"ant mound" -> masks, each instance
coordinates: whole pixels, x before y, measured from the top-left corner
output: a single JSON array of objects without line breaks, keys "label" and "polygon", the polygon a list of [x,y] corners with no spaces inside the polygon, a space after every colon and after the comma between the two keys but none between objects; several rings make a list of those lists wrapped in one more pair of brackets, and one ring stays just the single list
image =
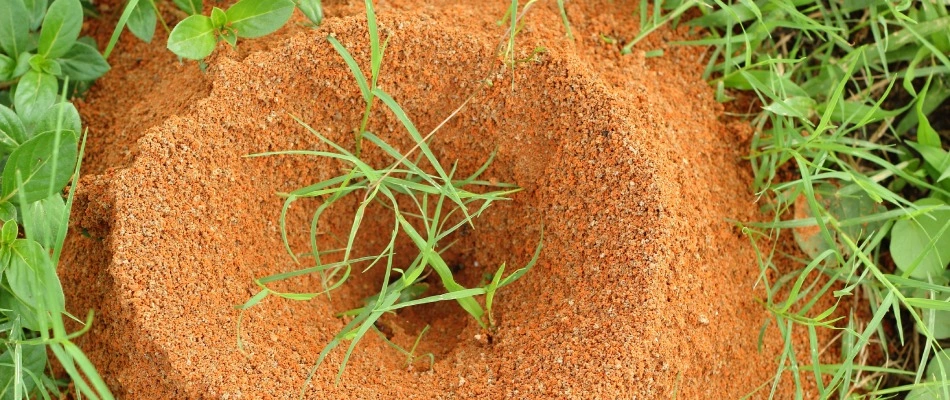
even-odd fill
[{"label": "ant mound", "polygon": [[[496,329],[487,333],[453,301],[408,308],[384,318],[358,345],[343,374],[336,379],[345,351],[335,349],[307,381],[321,350],[347,322],[336,314],[357,306],[381,285],[382,267],[354,266],[354,277],[331,295],[300,302],[271,297],[242,313],[236,307],[257,293],[256,278],[302,268],[283,249],[279,221],[283,199],[277,195],[347,172],[347,166],[331,159],[302,156],[244,157],[249,154],[293,149],[328,150],[294,116],[346,149],[354,148],[353,129],[360,124],[364,102],[348,67],[325,38],[334,35],[368,72],[369,48],[365,18],[358,16],[328,18],[317,31],[292,26],[251,53],[220,49],[203,76],[193,63],[182,66],[167,56],[117,58],[115,71],[97,84],[80,107],[92,130],[84,176],[61,273],[73,313],[97,312],[91,331],[77,340],[121,398],[293,398],[303,391],[305,398],[661,398],[677,393],[680,398],[741,397],[773,377],[772,359],[781,342],[767,334],[762,354],[757,351],[759,328],[767,316],[752,291],[758,272],[749,242],[727,221],[754,219],[738,131],[719,121],[722,110],[701,78],[701,50],[669,47],[661,58],[646,58],[642,49],[623,57],[597,33],[634,28],[635,20],[613,20],[601,7],[581,2],[571,8],[575,40],[566,39],[557,8],[533,8],[517,37],[514,69],[498,58],[502,29],[475,7],[462,4],[418,11],[380,10],[381,32],[388,39],[379,86],[395,98],[423,133],[431,131],[469,98],[469,102],[435,134],[429,145],[444,165],[457,165],[458,176],[468,176],[497,152],[483,179],[516,184],[525,190],[494,206],[455,236],[444,256],[467,287],[475,286],[505,261],[511,271],[529,262],[543,233],[543,249],[535,268],[495,297]],[[405,153],[415,145],[396,117],[377,101],[368,129]],[[320,242],[330,249],[347,236],[358,199],[335,206],[321,222]],[[286,220],[293,251],[307,251],[310,218],[318,202],[294,204]],[[353,254],[366,255],[390,239],[392,220],[368,215]],[[320,277],[304,277],[276,290],[320,291]],[[379,167],[394,161],[365,141],[364,160]],[[155,52],[161,45],[130,44],[126,37],[118,52]],[[137,101],[124,116],[117,102],[124,93],[134,93]],[[121,77],[123,72],[156,76],[154,86]],[[407,241],[397,248],[397,264],[415,257]],[[394,348],[411,349],[427,324],[429,328],[410,357]],[[444,290],[432,279],[428,295]],[[369,214],[386,215],[386,209],[370,209]]]}]

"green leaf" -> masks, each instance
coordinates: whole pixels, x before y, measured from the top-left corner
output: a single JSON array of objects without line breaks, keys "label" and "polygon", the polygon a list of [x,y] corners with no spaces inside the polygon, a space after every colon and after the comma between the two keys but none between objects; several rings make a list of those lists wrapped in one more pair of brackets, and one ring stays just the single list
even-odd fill
[{"label": "green leaf", "polygon": [[14,107],[24,125],[28,129],[36,124],[36,122],[42,118],[44,113],[58,100],[58,83],[56,77],[49,74],[32,71],[28,71],[20,80],[16,88],[14,99]]},{"label": "green leaf", "polygon": [[55,0],[50,6],[44,19],[39,40],[39,53],[48,59],[55,59],[65,54],[72,46],[78,38],[82,25],[83,16],[82,7],[79,0]]},{"label": "green leaf", "polygon": [[57,61],[53,60],[49,60],[42,56],[37,54],[32,56],[29,61],[32,71],[40,72],[56,76],[60,76],[62,74],[61,67]]},{"label": "green leaf", "polygon": [[[846,122],[856,124],[860,122],[869,123],[877,122],[901,114],[904,110],[886,110],[858,102],[852,101],[839,101],[834,108],[830,110],[830,120],[833,122]],[[818,108],[820,113],[824,114],[827,109],[827,104],[821,104]]]},{"label": "green leaf", "polygon": [[57,193],[47,198],[28,204],[23,212],[23,226],[27,237],[37,242],[45,248],[50,250],[58,245],[57,241],[60,231],[65,228],[62,223],[64,216],[67,211],[65,202],[62,196]]},{"label": "green leaf", "polygon": [[[71,176],[77,160],[77,137],[69,131],[41,133],[23,144],[12,153],[3,169],[2,180],[2,192],[3,198],[16,204],[20,204],[20,196],[24,197],[26,204],[43,199],[60,192],[69,180]],[[16,171],[20,171],[22,186],[18,187]]]},{"label": "green leaf", "polygon": [[764,109],[778,115],[795,117],[806,120],[813,114],[817,102],[809,97],[801,96],[789,96],[789,97],[778,100],[767,106]]},{"label": "green leaf", "polygon": [[110,70],[110,66],[102,55],[98,51],[95,47],[78,40],[69,51],[58,60],[62,68],[63,73],[75,81],[89,81],[97,79]]},{"label": "green leaf", "polygon": [[32,57],[32,54],[28,52],[23,52],[18,55],[14,69],[12,74],[11,79],[14,79],[23,75],[31,69],[29,62]]},{"label": "green leaf", "polygon": [[220,34],[220,38],[226,42],[233,47],[236,47],[237,43],[237,39],[238,39],[234,30],[229,28],[225,28]]},{"label": "green leaf", "polygon": [[950,349],[943,349],[935,354],[928,363],[924,379],[929,380],[950,380]]},{"label": "green leaf", "polygon": [[14,59],[3,54],[0,54],[0,82],[4,81],[8,81],[13,79],[13,73],[16,65],[16,61]]},{"label": "green leaf", "polygon": [[121,15],[120,15],[112,34],[103,53],[104,58],[108,59],[115,46],[124,30],[128,26],[128,21],[138,4],[140,0],[129,0],[124,7]]},{"label": "green leaf", "polygon": [[[917,279],[927,280],[928,276],[933,278],[942,276],[950,259],[950,228],[944,229],[946,225],[950,224],[950,210],[943,201],[932,198],[925,198],[914,203],[920,207],[944,206],[943,209],[932,210],[928,213],[919,215],[914,219],[903,219],[896,222],[891,232],[890,253],[897,267],[903,271],[914,267],[914,262],[920,257],[920,261],[910,276]],[[936,236],[941,230],[945,230],[941,236]]]},{"label": "green leaf", "polygon": [[292,0],[242,0],[229,8],[226,12],[228,20],[237,32],[237,36],[243,38],[257,38],[272,33],[281,27],[289,20],[295,6]]},{"label": "green leaf", "polygon": [[950,152],[948,152],[939,147],[935,147],[913,142],[914,141],[905,141],[908,145],[921,154],[925,162],[932,168],[935,173],[932,177],[938,182],[939,182],[947,178],[950,173]]},{"label": "green leaf", "polygon": [[128,29],[137,37],[146,43],[150,43],[153,38],[155,32],[157,21],[157,16],[152,4],[148,1],[140,1],[132,11],[127,22]]},{"label": "green leaf", "polygon": [[[937,310],[925,308],[921,310],[921,318],[926,326],[927,326],[934,339],[939,340],[950,338],[950,312],[942,310]],[[917,325],[917,331],[923,334],[923,331],[920,325]],[[929,326],[931,319],[933,319],[933,328]]]},{"label": "green leaf", "polygon": [[8,202],[2,202],[0,205],[0,221],[11,221],[16,220],[17,216],[17,208],[12,203]]},{"label": "green leaf", "polygon": [[3,225],[1,230],[0,228],[0,242],[3,245],[9,245],[13,243],[17,238],[19,231],[19,227],[15,220],[6,220]]},{"label": "green leaf", "polygon": [[212,8],[211,16],[212,24],[216,30],[220,31],[224,29],[228,21],[225,11],[217,7]]},{"label": "green leaf", "polygon": [[[42,344],[31,345],[27,344],[17,345],[12,344],[7,346],[7,350],[0,357],[0,399],[5,400],[16,400],[14,394],[14,388],[16,376],[14,356],[13,355],[15,346],[20,346],[21,357],[20,360],[20,384],[23,390],[22,394],[27,395],[32,393],[37,387],[35,380],[45,375],[45,370],[48,362],[46,346]],[[27,397],[34,398],[32,395]]]},{"label": "green leaf", "polygon": [[22,143],[27,141],[26,130],[16,113],[12,110],[5,106],[0,105],[0,153],[4,154],[11,152]]},{"label": "green leaf", "polygon": [[171,32],[168,42],[168,48],[177,55],[183,58],[199,60],[206,57],[212,53],[217,42],[215,35],[215,30],[212,23],[211,18],[201,15],[194,15],[180,22]]},{"label": "green leaf", "polygon": [[[56,274],[55,267],[49,257],[49,253],[36,241],[25,239],[18,239],[11,246],[2,248],[10,254],[10,263],[4,272],[10,287],[11,292],[28,307],[39,310],[44,309],[55,314],[64,310],[64,302],[61,284]],[[43,301],[44,293],[53,293],[56,297],[56,304],[47,304]]]},{"label": "green leaf", "polygon": [[[0,289],[0,312],[8,319],[14,319],[19,318],[21,324],[23,328],[34,330],[38,330],[42,329],[38,316],[37,311],[27,305],[18,299],[11,293],[8,290]],[[0,249],[0,265],[5,267],[11,264],[12,254],[8,246]]]},{"label": "green leaf", "polygon": [[186,12],[191,15],[200,14],[203,8],[202,0],[174,0],[174,2],[181,10]]},{"label": "green leaf", "polygon": [[30,17],[27,9],[22,0],[0,0],[0,48],[8,55],[14,56],[26,50],[29,41]]},{"label": "green leaf", "polygon": [[[62,102],[52,106],[44,115],[33,130],[31,137],[47,132],[54,131],[58,129],[70,132],[78,138],[81,131],[81,120],[78,112],[74,105],[70,102]],[[62,117],[62,122],[59,121]]]},{"label": "green leaf", "polygon": [[297,7],[314,25],[318,26],[321,24],[324,17],[324,13],[322,7],[321,0],[297,0]]},{"label": "green leaf", "polygon": [[46,14],[49,4],[49,0],[23,0],[24,3],[30,15],[30,30],[35,31],[39,29]]},{"label": "green leaf", "polygon": [[[824,182],[814,185],[813,189],[816,202],[839,222],[875,214],[884,211],[884,207],[873,199],[865,190],[854,190],[854,184],[841,187],[831,183]],[[829,244],[821,233],[821,229],[815,222],[807,225],[792,229],[793,237],[801,249],[813,259],[830,249],[836,249],[849,254],[851,250],[843,246],[837,231],[832,232],[833,242]],[[871,233],[879,230],[883,224],[882,220],[840,227],[840,232],[845,234],[853,241],[859,242]],[[795,202],[795,219],[816,218],[808,204],[806,195],[801,194]]]}]

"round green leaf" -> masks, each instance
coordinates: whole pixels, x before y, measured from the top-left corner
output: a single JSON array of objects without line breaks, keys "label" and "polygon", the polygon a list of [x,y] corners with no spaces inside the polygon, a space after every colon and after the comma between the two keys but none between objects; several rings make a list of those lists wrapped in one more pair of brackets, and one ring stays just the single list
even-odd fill
[{"label": "round green leaf", "polygon": [[944,349],[935,354],[928,363],[924,379],[929,380],[950,380],[950,349]]},{"label": "round green leaf", "polygon": [[223,40],[229,44],[233,47],[236,47],[237,43],[237,38],[236,34],[234,30],[230,28],[226,28],[220,32],[219,37]]},{"label": "round green leaf", "polygon": [[157,16],[153,7],[148,1],[140,1],[132,11],[127,22],[128,29],[137,37],[147,43],[151,42],[154,35],[157,22]]},{"label": "round green leaf", "polygon": [[194,15],[180,22],[172,31],[169,37],[168,44],[168,48],[174,53],[182,58],[193,59],[203,59],[212,53],[217,42],[214,29],[211,18],[201,15]]},{"label": "round green leaf", "polygon": [[[61,285],[48,252],[37,242],[25,239],[18,239],[10,246],[3,249],[10,251],[10,263],[4,272],[11,291],[19,300],[29,307],[38,310],[45,309],[50,312],[57,314],[64,309],[64,300]],[[50,299],[50,294],[53,300],[52,304],[46,299]]]},{"label": "round green leaf", "polygon": [[6,106],[0,105],[0,153],[4,154],[11,152],[23,142],[27,141],[26,130],[17,114],[12,110]]},{"label": "round green leaf", "polygon": [[79,113],[73,104],[69,102],[62,102],[54,105],[45,112],[43,118],[37,124],[33,131],[32,137],[42,133],[59,130],[68,131],[72,133],[78,137],[81,131],[81,122]]},{"label": "round green leaf", "polygon": [[[931,333],[935,339],[940,340],[950,338],[950,312],[946,311],[927,309],[921,309],[921,317],[924,323],[929,324],[932,318],[934,326],[930,329]],[[923,334],[923,331],[919,325],[917,325],[917,331]]]},{"label": "round green leaf", "polygon": [[42,56],[37,54],[32,56],[29,61],[32,70],[56,76],[60,76],[62,72],[60,64],[55,60],[49,60]]},{"label": "round green leaf", "polygon": [[[910,275],[914,278],[925,280],[929,277],[939,277],[943,275],[950,258],[950,227],[938,239],[937,235],[944,226],[950,223],[950,210],[942,209],[918,216],[914,219],[904,219],[896,222],[891,232],[890,253],[897,267],[903,271],[907,270],[914,266],[914,261],[923,254],[922,259]],[[920,199],[915,204],[922,207],[946,205],[942,200],[932,198]]]},{"label": "round green leaf", "polygon": [[37,242],[45,248],[50,249],[55,247],[59,247],[60,243],[57,243],[61,230],[64,229],[64,224],[67,210],[63,197],[57,193],[47,198],[26,205],[23,214],[23,224],[27,237]]},{"label": "round green leaf", "polygon": [[69,51],[62,57],[58,59],[63,73],[75,81],[89,81],[97,79],[110,70],[110,66],[96,48],[88,44],[77,41]]},{"label": "round green leaf", "polygon": [[211,16],[212,24],[216,30],[220,31],[224,28],[228,21],[225,12],[221,9],[215,6],[212,10]]},{"label": "round green leaf", "polygon": [[33,71],[28,71],[20,80],[16,88],[14,96],[14,107],[24,125],[28,130],[33,126],[44,116],[43,114],[57,101],[58,83],[56,77],[49,74]]},{"label": "round green leaf", "polygon": [[14,70],[16,65],[16,61],[14,59],[3,54],[0,54],[0,81],[7,81],[12,80]]},{"label": "round green leaf", "polygon": [[228,21],[236,31],[239,38],[256,38],[272,33],[284,25],[289,19],[295,7],[294,1],[289,0],[241,0],[226,11]]},{"label": "round green leaf", "polygon": [[297,5],[298,9],[315,25],[320,25],[324,17],[323,8],[322,10],[321,0],[298,0]]},{"label": "round green leaf", "polygon": [[[39,134],[16,149],[9,157],[2,174],[2,197],[16,204],[22,205],[20,200],[22,196],[25,202],[29,203],[43,199],[60,192],[69,180],[71,176],[77,160],[77,137],[72,133],[67,131],[57,132],[53,131]],[[17,170],[20,174],[20,186],[18,186]]]},{"label": "round green leaf", "polygon": [[42,23],[48,7],[49,5],[49,0],[22,0],[26,7],[30,15],[29,21],[30,23],[30,30],[35,31],[39,29]]},{"label": "round green leaf", "polygon": [[174,0],[174,2],[181,10],[186,12],[191,15],[193,15],[201,13],[203,8],[202,0]]},{"label": "round green leaf", "polygon": [[943,392],[941,388],[937,387],[929,386],[924,387],[919,387],[915,388],[908,392],[907,397],[906,395],[905,400],[928,400],[941,399]]},{"label": "round green leaf", "polygon": [[39,53],[48,59],[53,59],[62,56],[72,47],[79,35],[82,25],[83,14],[82,7],[79,0],[56,0],[50,5],[42,26],[39,41]]},{"label": "round green leaf", "polygon": [[8,55],[15,56],[26,50],[29,42],[30,16],[28,11],[22,0],[0,0],[0,48]]},{"label": "round green leaf", "polygon": [[30,70],[30,66],[29,61],[32,57],[32,54],[29,52],[23,52],[18,55],[16,61],[11,77],[12,80],[23,75]]},{"label": "round green leaf", "polygon": [[9,245],[13,243],[16,239],[19,232],[19,228],[17,223],[13,219],[5,222],[0,230],[0,242],[4,245]]},{"label": "round green leaf", "polygon": [[17,209],[12,203],[6,202],[2,202],[0,205],[0,221],[9,221],[16,220],[17,216]]}]

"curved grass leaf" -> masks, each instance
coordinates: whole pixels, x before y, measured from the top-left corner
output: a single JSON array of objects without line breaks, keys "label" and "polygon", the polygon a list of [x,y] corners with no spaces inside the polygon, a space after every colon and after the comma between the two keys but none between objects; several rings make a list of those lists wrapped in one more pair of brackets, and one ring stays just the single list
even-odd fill
[{"label": "curved grass leaf", "polygon": [[183,58],[198,60],[206,57],[213,52],[217,41],[215,37],[215,31],[211,18],[201,15],[193,15],[180,22],[172,31],[169,38],[167,47],[174,53]]},{"label": "curved grass leaf", "polygon": [[362,96],[365,102],[369,103],[371,100],[373,95],[369,86],[369,84],[365,76],[361,70],[358,64],[346,48],[335,38],[331,36],[327,36],[327,39],[344,60],[354,77],[360,90]]},{"label": "curved grass leaf", "polygon": [[55,0],[50,6],[44,19],[39,39],[38,48],[39,54],[49,59],[55,59],[65,54],[77,40],[82,26],[83,12],[79,0]]},{"label": "curved grass leaf", "polygon": [[[29,203],[46,198],[60,191],[70,179],[77,160],[77,138],[73,133],[66,131],[54,131],[40,134],[18,147],[10,156],[3,170],[2,179],[2,192],[3,198],[17,204]],[[19,171],[22,183],[18,186],[17,171]]]},{"label": "curved grass leaf", "polygon": [[226,10],[227,18],[232,27],[236,30],[237,36],[243,38],[257,38],[272,33],[284,25],[289,19],[295,7],[293,1],[289,0],[241,0]]},{"label": "curved grass leaf", "polygon": [[15,392],[19,388],[21,395],[30,395],[39,385],[36,384],[39,377],[44,375],[48,360],[45,345],[11,344],[6,347],[6,351],[0,356],[0,400],[16,400]]},{"label": "curved grass leaf", "polygon": [[122,12],[111,37],[103,53],[104,58],[108,58],[118,41],[122,31],[125,29],[133,11],[138,4],[139,0],[129,0]]}]

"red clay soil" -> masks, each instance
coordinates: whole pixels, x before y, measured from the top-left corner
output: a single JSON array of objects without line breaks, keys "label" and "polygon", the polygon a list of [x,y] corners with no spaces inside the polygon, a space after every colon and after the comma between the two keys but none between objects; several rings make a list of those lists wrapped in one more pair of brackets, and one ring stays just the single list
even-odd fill
[{"label": "red clay soil", "polygon": [[[553,0],[531,9],[516,42],[522,58],[539,45],[547,49],[536,61],[519,64],[513,75],[497,57],[505,3],[378,1],[381,29],[389,39],[380,85],[399,101],[423,133],[428,132],[471,95],[474,100],[438,133],[431,146],[446,164],[458,159],[460,174],[473,172],[495,148],[499,155],[485,176],[525,188],[484,215],[446,256],[461,268],[461,281],[471,287],[504,261],[512,269],[528,261],[544,226],[544,249],[536,268],[497,295],[495,314],[500,322],[490,344],[475,322],[453,301],[406,310],[383,321],[394,342],[407,348],[427,323],[432,327],[417,351],[436,355],[433,369],[421,361],[407,369],[404,356],[370,333],[357,348],[339,384],[334,379],[344,352],[334,351],[305,390],[306,398],[643,398],[739,398],[772,379],[780,343],[772,327],[760,353],[755,346],[767,313],[754,299],[763,295],[753,288],[758,272],[748,240],[727,221],[756,219],[747,166],[741,160],[748,128],[722,123],[722,109],[701,77],[704,51],[665,44],[686,34],[660,29],[626,57],[599,35],[629,38],[637,32],[636,2],[570,1],[567,6],[575,38],[567,39]],[[161,32],[151,45],[125,34],[110,61],[115,65],[79,105],[90,132],[74,225],[61,271],[72,313],[96,309],[95,325],[78,341],[121,399],[207,398],[293,398],[299,394],[320,350],[345,324],[333,314],[352,307],[378,287],[381,270],[361,275],[328,298],[300,302],[270,298],[245,313],[244,353],[237,348],[237,306],[257,292],[253,279],[299,268],[283,250],[277,223],[282,200],[275,195],[339,174],[345,165],[309,157],[244,158],[254,152],[323,148],[291,115],[348,148],[362,112],[360,93],[344,63],[325,38],[333,34],[367,67],[368,39],[361,3],[329,6],[324,24],[315,30],[292,24],[273,37],[242,43],[240,51],[219,47],[203,74],[195,63],[180,64],[164,47]],[[412,140],[391,113],[378,106],[370,129],[405,151]],[[288,221],[295,250],[304,251],[312,203],[293,207]],[[365,226],[355,254],[366,254],[389,237],[388,220],[378,217]],[[337,206],[322,228],[337,234],[348,231],[355,201]],[[86,29],[102,42],[111,32],[111,20]],[[390,162],[371,147],[364,157],[378,166]],[[298,290],[315,290],[315,278],[293,283]],[[662,57],[645,58],[645,50],[664,48]],[[405,261],[411,259],[410,247],[401,246]],[[115,16],[117,4],[103,12]]]}]

